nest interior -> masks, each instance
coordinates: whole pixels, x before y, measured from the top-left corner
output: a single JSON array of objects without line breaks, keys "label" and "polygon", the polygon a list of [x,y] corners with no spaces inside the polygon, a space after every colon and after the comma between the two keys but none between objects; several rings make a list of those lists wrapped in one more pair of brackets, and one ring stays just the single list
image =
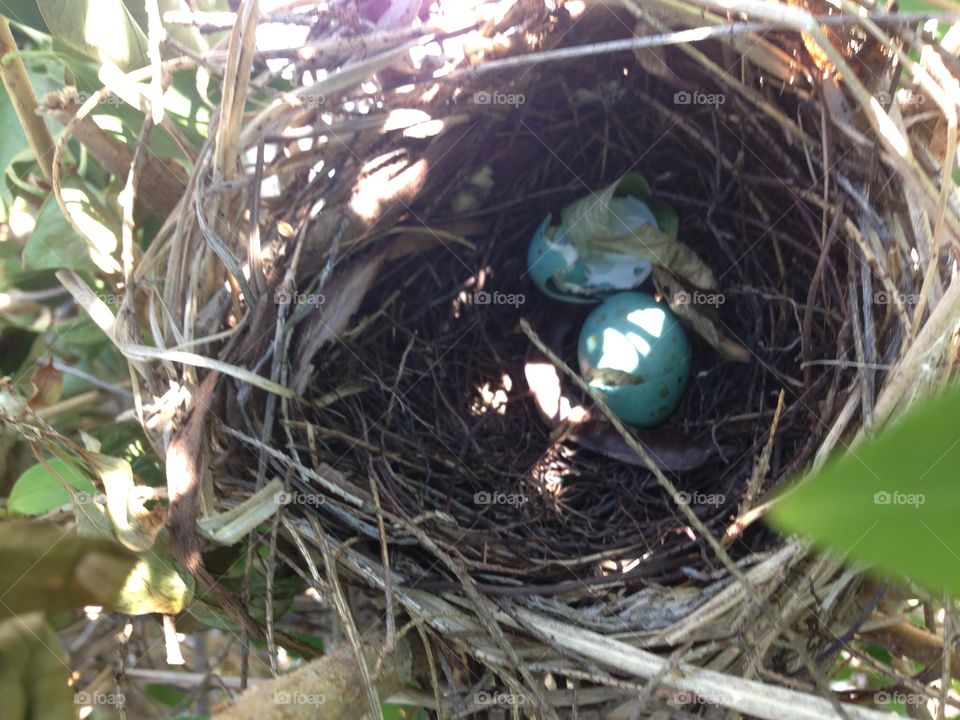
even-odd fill
[{"label": "nest interior", "polygon": [[[376,477],[384,510],[411,519],[436,510],[456,520],[431,519],[423,523],[444,547],[452,547],[492,592],[559,592],[590,597],[590,577],[608,582],[627,566],[634,570],[623,584],[679,580],[718,569],[711,553],[649,470],[567,442],[553,442],[523,377],[532,344],[518,324],[523,317],[543,336],[562,322],[577,327],[590,308],[554,302],[539,292],[527,276],[526,250],[533,231],[546,215],[632,171],[640,171],[680,215],[680,239],[704,258],[719,279],[722,302],[715,309],[716,326],[750,351],[747,362],[725,361],[705,342],[694,336],[693,376],[680,408],[666,425],[644,436],[653,452],[704,455],[699,467],[670,474],[708,528],[721,536],[737,515],[769,434],[780,390],[786,398],[770,448],[769,468],[751,490],[754,500],[808,463],[844,399],[852,374],[841,365],[813,364],[852,353],[846,282],[850,259],[844,243],[822,244],[823,212],[810,199],[822,188],[801,145],[720,86],[701,84],[680,52],[667,60],[678,71],[676,85],[648,74],[631,54],[605,55],[563,65],[562,73],[536,67],[472,81],[430,106],[471,108],[470,124],[444,152],[456,161],[442,166],[412,201],[402,203],[396,227],[425,227],[437,241],[432,248],[386,264],[358,312],[359,321],[316,362],[301,420],[313,426],[311,457],[350,478]],[[422,587],[445,586],[443,573],[421,556],[409,581]],[[771,537],[755,526],[729,548],[734,556],[762,550]],[[819,109],[792,95],[781,100],[787,114],[809,115],[809,127],[819,127]],[[862,184],[871,168],[848,156],[832,168]],[[675,93],[715,94],[722,102],[682,105]],[[524,99],[516,105],[477,105],[477,93]],[[414,162],[425,142],[389,147]],[[560,354],[575,368],[574,333],[567,333]],[[605,22],[593,31],[607,39],[618,34]],[[472,211],[453,210],[466,192]],[[373,241],[352,252],[361,263]],[[476,302],[480,291],[504,302]],[[843,214],[839,198],[826,221]],[[313,277],[302,285],[317,290]]]}]

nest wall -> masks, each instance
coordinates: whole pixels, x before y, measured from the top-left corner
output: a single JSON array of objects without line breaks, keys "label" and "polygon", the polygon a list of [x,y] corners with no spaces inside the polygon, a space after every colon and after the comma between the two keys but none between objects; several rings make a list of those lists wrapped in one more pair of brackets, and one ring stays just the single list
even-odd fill
[{"label": "nest wall", "polygon": [[[743,653],[721,654],[763,606],[788,627],[816,608],[826,626],[851,614],[849,599],[836,592],[824,607],[811,591],[834,582],[836,568],[771,535],[749,512],[786,480],[855,435],[888,377],[880,368],[908,352],[904,307],[876,302],[876,292],[918,293],[924,277],[909,260],[915,227],[894,164],[880,159],[868,117],[849,101],[843,118],[825,104],[818,62],[798,33],[771,29],[763,40],[790,71],[778,77],[724,41],[533,62],[499,70],[496,63],[529,53],[620,40],[661,29],[654,15],[605,7],[578,20],[537,9],[525,20],[532,47],[517,41],[477,68],[434,82],[407,69],[386,68],[377,75],[384,107],[420,109],[445,125],[434,137],[355,126],[321,135],[308,149],[283,134],[356,107],[363,93],[352,87],[327,96],[323,109],[289,108],[266,138],[284,148],[262,171],[280,180],[280,192],[257,209],[270,250],[263,303],[224,358],[245,367],[281,367],[275,378],[300,381],[300,401],[282,401],[228,378],[208,435],[223,477],[239,479],[217,485],[220,496],[241,500],[267,477],[279,477],[301,497],[323,498],[285,506],[288,551],[296,557],[293,534],[335,550],[336,566],[361,593],[402,605],[407,616],[424,621],[438,646],[462,649],[515,686],[531,683],[514,653],[561,661],[567,672],[610,678],[575,653],[561,653],[521,615],[532,608],[572,628],[621,632],[641,645],[671,648],[683,642],[723,639],[706,652],[721,669],[745,667]],[[746,361],[725,360],[705,341],[694,339],[693,377],[679,409],[653,440],[667,448],[703,455],[696,468],[664,474],[689,497],[697,528],[655,472],[550,436],[523,378],[532,343],[520,321],[546,336],[559,320],[577,326],[587,311],[541,297],[525,272],[526,246],[543,217],[630,171],[640,171],[680,216],[680,236],[717,275],[723,300],[712,316],[716,326],[750,353]],[[762,663],[803,676],[808,650],[823,664],[837,651],[828,638],[812,637],[808,648],[774,646],[775,632],[759,648]],[[893,79],[890,53],[865,41],[850,59],[860,83],[876,90]],[[277,309],[279,290],[325,299],[314,311]],[[717,597],[738,593],[734,569],[757,583],[715,614]],[[438,608],[469,628],[458,640],[445,636]],[[357,204],[360,188],[381,187],[370,213]],[[511,304],[476,302],[478,291],[520,298]],[[478,94],[523,97],[522,102],[477,102]],[[571,335],[558,345],[561,358],[574,365]],[[270,346],[279,321],[283,342]]]},{"label": "nest wall", "polygon": [[[721,534],[736,515],[767,441],[771,466],[752,493],[760,495],[808,465],[845,399],[854,375],[840,363],[816,364],[853,355],[848,274],[861,263],[844,242],[823,241],[824,222],[834,225],[851,207],[840,192],[826,209],[817,199],[824,176],[820,158],[761,116],[744,99],[692,78],[671,86],[622,53],[565,65],[562,73],[537,67],[521,73],[500,74],[456,87],[439,107],[456,110],[482,93],[523,96],[522,105],[471,107],[470,128],[445,152],[455,160],[431,170],[425,188],[401,205],[398,226],[468,228],[466,242],[438,239],[433,247],[386,264],[359,309],[360,330],[350,329],[316,361],[302,418],[317,430],[310,449],[314,458],[353,478],[376,474],[385,510],[411,519],[434,509],[457,519],[451,527],[438,518],[430,530],[461,551],[472,570],[510,578],[506,588],[556,584],[609,574],[603,560],[626,564],[642,557],[654,570],[637,576],[680,579],[680,567],[716,570],[702,538],[690,538],[689,525],[649,470],[553,441],[522,378],[531,343],[518,327],[522,316],[543,330],[557,315],[577,324],[587,313],[580,307],[559,304],[539,294],[526,272],[526,245],[542,217],[631,171],[641,171],[681,216],[681,238],[705,259],[721,281],[717,325],[751,352],[748,362],[725,361],[704,341],[695,341],[694,377],[677,414],[657,435],[666,448],[689,445],[710,458],[696,469],[673,473],[678,489],[711,500],[695,508],[710,529]],[[885,184],[882,173],[871,179],[862,154],[851,150],[830,168],[860,187]],[[816,129],[820,107],[777,88],[781,105]],[[352,158],[360,166],[390,150],[415,163],[426,142],[377,146],[369,158]],[[763,548],[770,536],[754,528],[731,549],[736,555]],[[684,106],[673,97],[682,92],[717,96],[723,103]],[[522,304],[477,304],[478,290],[524,299]],[[340,262],[364,262],[373,240],[341,255]],[[770,439],[771,422],[781,389],[786,394],[776,434]],[[455,214],[453,204],[466,191],[477,209]],[[477,504],[483,493],[500,494],[503,503]],[[695,69],[681,57],[664,59],[679,69]],[[609,39],[612,27],[603,22],[593,37]],[[493,187],[477,187],[471,180],[486,173]],[[565,359],[574,365],[569,332],[564,347]],[[340,388],[364,388],[330,402]],[[879,332],[878,351],[888,354],[886,334]],[[374,225],[364,236],[373,239],[381,226]],[[316,287],[308,274],[300,287]]]}]

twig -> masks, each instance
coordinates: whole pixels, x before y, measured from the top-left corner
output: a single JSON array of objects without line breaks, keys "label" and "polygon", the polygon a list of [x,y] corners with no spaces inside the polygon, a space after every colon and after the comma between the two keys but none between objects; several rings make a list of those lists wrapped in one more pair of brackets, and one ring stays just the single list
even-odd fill
[{"label": "twig", "polygon": [[53,178],[52,166],[55,146],[51,135],[44,121],[37,113],[38,103],[22,60],[17,54],[17,46],[10,29],[8,19],[0,14],[0,75],[42,173],[47,182],[52,182]]}]

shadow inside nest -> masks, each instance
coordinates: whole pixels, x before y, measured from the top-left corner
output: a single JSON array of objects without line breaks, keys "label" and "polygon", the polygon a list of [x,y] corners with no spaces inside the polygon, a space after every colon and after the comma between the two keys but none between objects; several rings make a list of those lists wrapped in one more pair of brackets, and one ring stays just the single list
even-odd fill
[{"label": "shadow inside nest", "polygon": [[[800,152],[749,143],[753,126],[729,108],[703,107],[676,121],[671,92],[642,77],[624,78],[622,63],[606,61],[584,69],[579,79],[596,94],[559,93],[558,83],[529,91],[522,106],[485,115],[455,150],[461,156],[458,178],[410,206],[401,223],[455,227],[459,220],[481,221],[487,230],[471,246],[441,239],[438,247],[387,265],[366,296],[351,330],[328,351],[310,385],[305,419],[314,427],[310,450],[322,462],[352,477],[375,478],[384,510],[409,520],[420,518],[431,537],[456,551],[489,592],[563,591],[567,581],[591,578],[605,582],[707,580],[715,569],[713,555],[648,468],[626,462],[603,445],[622,446],[620,435],[604,422],[593,445],[555,437],[539,415],[524,373],[532,345],[519,326],[524,318],[543,336],[560,321],[577,327],[590,308],[555,302],[540,294],[526,273],[526,249],[534,230],[546,215],[636,169],[649,179],[656,195],[677,208],[681,239],[705,259],[719,280],[723,301],[714,309],[718,327],[750,351],[748,362],[727,362],[693,333],[693,374],[680,407],[665,425],[643,435],[652,451],[696,454],[696,467],[667,473],[697,515],[735,558],[763,550],[773,539],[759,524],[739,529],[735,521],[770,490],[808,464],[835,412],[851,371],[814,361],[841,356],[849,341],[842,279],[847,275],[845,248],[819,248],[820,218],[805,201]],[[447,583],[427,557],[408,577],[420,587]],[[557,349],[567,364],[576,367],[574,334],[566,333]],[[470,212],[453,212],[465,187],[475,194]],[[767,447],[781,388],[785,398],[773,442]],[[468,182],[479,173],[494,179],[488,189]],[[720,167],[718,157],[735,158],[734,172]],[[602,96],[607,81],[618,85],[611,97]],[[436,511],[456,520],[423,517]]]}]

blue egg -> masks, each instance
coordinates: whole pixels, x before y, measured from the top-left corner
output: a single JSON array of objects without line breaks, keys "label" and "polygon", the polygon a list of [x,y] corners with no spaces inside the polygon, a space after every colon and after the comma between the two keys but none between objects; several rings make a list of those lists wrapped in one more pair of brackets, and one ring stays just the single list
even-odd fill
[{"label": "blue egg", "polygon": [[624,422],[637,426],[653,426],[663,422],[677,409],[689,379],[691,349],[686,333],[666,304],[645,293],[635,292],[621,292],[606,298],[586,319],[581,329],[578,344],[578,357],[581,373],[590,386],[601,394],[611,411]]},{"label": "blue egg", "polygon": [[[644,282],[651,272],[651,262],[624,253],[610,252],[575,246],[568,238],[563,224],[550,227],[552,216],[548,215],[536,230],[529,246],[527,262],[531,279],[544,293],[556,299],[574,303],[594,303],[612,292],[634,288]],[[647,224],[658,229],[656,217],[647,205],[639,199],[630,196],[614,198],[609,203],[610,210],[609,227],[604,231],[611,237],[628,234]]]}]

